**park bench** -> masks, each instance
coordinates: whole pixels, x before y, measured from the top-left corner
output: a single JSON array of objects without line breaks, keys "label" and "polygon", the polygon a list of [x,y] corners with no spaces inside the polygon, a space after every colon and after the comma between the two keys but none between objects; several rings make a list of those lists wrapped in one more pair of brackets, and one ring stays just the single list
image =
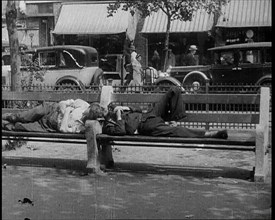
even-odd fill
[{"label": "park bench", "polygon": [[[177,126],[185,126],[200,129],[219,129],[224,128],[237,131],[235,136],[229,136],[228,139],[200,138],[159,137],[136,135],[112,136],[104,134],[97,135],[97,141],[98,147],[106,144],[132,147],[130,146],[184,148],[197,148],[222,150],[255,151],[255,157],[254,180],[260,182],[265,180],[268,173],[268,147],[269,111],[270,93],[269,88],[262,87],[259,93],[255,94],[182,94],[186,109],[186,118]],[[90,94],[82,93],[33,92],[18,92],[2,91],[2,101],[11,100],[23,100],[28,101],[32,100],[39,101],[56,101],[80,98],[89,102],[99,101],[103,96],[99,93]],[[11,139],[24,138],[30,141],[61,142],[62,143],[85,143],[85,134],[48,133],[8,131],[2,130],[2,139]],[[154,103],[158,102],[164,93],[119,93],[111,92],[108,97],[103,97],[120,105],[141,106],[144,110]],[[15,109],[7,109],[2,107],[2,112],[6,112],[19,111]],[[248,130],[252,132],[246,133],[241,133]],[[104,91],[105,87],[103,87],[102,92]]]}]

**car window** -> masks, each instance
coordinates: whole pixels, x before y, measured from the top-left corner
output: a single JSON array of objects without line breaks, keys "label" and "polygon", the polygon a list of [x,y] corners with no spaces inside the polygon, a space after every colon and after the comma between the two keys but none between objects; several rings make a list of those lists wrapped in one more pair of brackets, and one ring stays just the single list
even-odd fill
[{"label": "car window", "polygon": [[97,54],[92,54],[91,57],[91,62],[97,65],[98,59]]},{"label": "car window", "polygon": [[215,53],[214,55],[215,61],[215,63],[227,66],[228,65],[233,65],[234,61],[234,53],[231,51],[223,51],[219,53]]},{"label": "car window", "polygon": [[66,60],[64,56],[67,56],[63,54],[65,53],[63,52],[61,52],[59,56],[59,66],[62,67],[66,67],[67,65]]},{"label": "car window", "polygon": [[39,62],[41,66],[56,66],[56,53],[54,52],[50,52],[46,51],[48,52],[40,52],[38,56],[39,56]]},{"label": "car window", "polygon": [[79,51],[69,50],[64,50],[59,53],[59,61],[58,65],[61,67],[68,68],[82,68],[84,66],[85,62],[84,55],[78,52]]},{"label": "car window", "polygon": [[256,49],[258,50],[253,50],[249,49],[251,50],[244,50],[240,52],[240,63],[251,63],[255,64],[260,63],[261,59],[261,55],[260,50]]}]

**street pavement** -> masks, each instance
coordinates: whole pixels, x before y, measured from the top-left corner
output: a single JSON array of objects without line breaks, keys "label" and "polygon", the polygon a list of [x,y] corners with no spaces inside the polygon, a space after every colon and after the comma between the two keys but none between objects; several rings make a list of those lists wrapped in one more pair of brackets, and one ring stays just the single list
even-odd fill
[{"label": "street pavement", "polygon": [[[108,170],[105,175],[100,176],[93,174],[84,173],[86,150],[85,145],[77,147],[58,144],[54,146],[43,146],[48,143],[30,143],[14,151],[2,151],[2,219],[12,220],[33,219],[61,219],[65,220],[92,219],[271,219],[271,174],[266,183],[256,183],[251,180],[251,172],[253,168],[254,158],[253,152],[221,152],[197,149],[153,149],[117,147],[113,149],[116,166],[115,170]],[[23,204],[24,198],[29,199]]]}]

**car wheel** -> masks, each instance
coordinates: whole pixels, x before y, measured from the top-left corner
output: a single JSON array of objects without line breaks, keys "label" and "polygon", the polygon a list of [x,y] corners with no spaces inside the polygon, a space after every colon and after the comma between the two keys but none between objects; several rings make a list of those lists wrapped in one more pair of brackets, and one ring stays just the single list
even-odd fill
[{"label": "car wheel", "polygon": [[264,82],[263,82],[259,85],[263,87],[263,86],[268,87],[270,88],[270,92],[272,95],[272,85],[271,81],[266,81]]},{"label": "car wheel", "polygon": [[57,84],[55,90],[62,91],[66,91],[64,92],[68,91],[70,92],[71,91],[79,91],[82,89],[75,83],[59,83],[61,84]]},{"label": "car wheel", "polygon": [[191,93],[201,93],[205,92],[206,88],[206,83],[205,79],[204,79],[201,77],[196,75],[192,76],[192,74],[183,84],[186,90],[190,92]]}]

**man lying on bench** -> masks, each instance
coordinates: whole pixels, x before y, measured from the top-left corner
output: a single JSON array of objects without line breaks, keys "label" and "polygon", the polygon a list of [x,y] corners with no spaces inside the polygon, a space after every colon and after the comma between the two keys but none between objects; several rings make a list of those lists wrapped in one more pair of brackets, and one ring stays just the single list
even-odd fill
[{"label": "man lying on bench", "polygon": [[[138,134],[150,136],[184,137],[185,138],[214,138],[227,139],[228,135],[227,130],[213,131],[208,131],[195,129],[191,129],[176,125],[176,121],[179,121],[186,117],[184,106],[180,90],[176,87],[172,87],[155,106],[149,109],[146,113],[142,113],[141,109],[123,106],[116,106],[111,103],[108,106],[108,113],[103,124],[102,133],[110,135],[129,135]],[[109,160],[107,168],[111,168],[114,164],[112,160],[112,155],[108,155]],[[165,121],[170,121],[170,124],[165,123]],[[104,145],[103,149],[109,147]]]},{"label": "man lying on bench", "polygon": [[12,114],[8,113],[2,115],[2,129],[7,130],[23,131],[40,132],[51,132],[74,133],[84,133],[85,129],[85,120],[94,120],[98,118],[103,118],[107,114],[107,110],[102,107],[99,103],[94,103],[90,104],[80,99],[73,100],[72,98],[68,100],[62,101],[55,103],[46,102],[29,110],[27,110],[17,113]]}]

